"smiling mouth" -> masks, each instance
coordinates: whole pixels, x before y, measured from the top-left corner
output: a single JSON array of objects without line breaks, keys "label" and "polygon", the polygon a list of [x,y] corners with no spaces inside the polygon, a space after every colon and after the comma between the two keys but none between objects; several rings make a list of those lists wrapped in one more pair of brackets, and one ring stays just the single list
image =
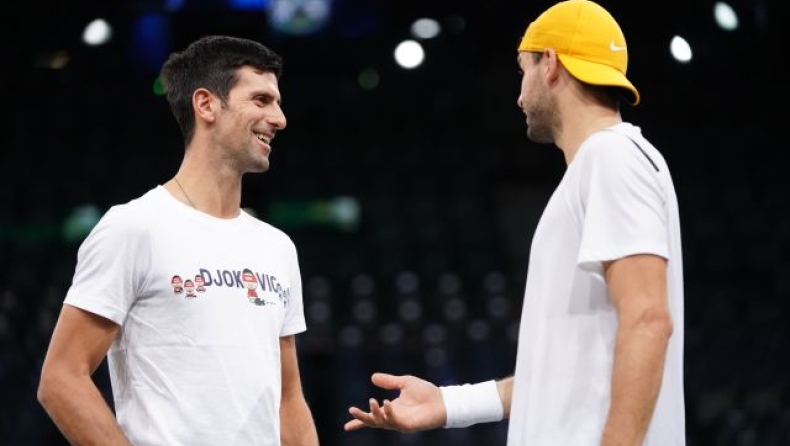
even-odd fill
[{"label": "smiling mouth", "polygon": [[275,136],[271,134],[254,132],[254,134],[258,140],[262,141],[263,142],[268,145],[270,145],[272,140]]}]

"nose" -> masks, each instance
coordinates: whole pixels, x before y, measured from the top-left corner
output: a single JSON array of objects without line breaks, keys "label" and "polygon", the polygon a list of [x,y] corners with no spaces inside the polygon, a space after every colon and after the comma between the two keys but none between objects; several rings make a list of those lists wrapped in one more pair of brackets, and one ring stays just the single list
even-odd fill
[{"label": "nose", "polygon": [[287,125],[287,121],[283,111],[278,103],[275,108],[275,111],[267,118],[267,122],[273,127],[277,130],[283,130]]},{"label": "nose", "polygon": [[519,95],[517,99],[517,106],[520,107],[518,108],[523,110],[523,102],[522,95]]}]

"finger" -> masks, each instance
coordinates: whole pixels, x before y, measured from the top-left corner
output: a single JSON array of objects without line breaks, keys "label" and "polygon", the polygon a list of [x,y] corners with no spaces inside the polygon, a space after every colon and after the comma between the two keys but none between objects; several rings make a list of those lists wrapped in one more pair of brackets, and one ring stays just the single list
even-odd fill
[{"label": "finger", "polygon": [[345,431],[352,431],[367,427],[368,426],[364,423],[356,419],[354,419],[345,423],[344,428]]},{"label": "finger", "polygon": [[379,404],[375,399],[371,398],[369,401],[370,409],[370,413],[376,425],[380,425],[384,423],[385,416]]},{"label": "finger", "polygon": [[389,374],[383,373],[375,373],[370,377],[373,384],[379,387],[390,390],[397,389],[401,389],[405,380],[403,376],[397,376]]},{"label": "finger", "polygon": [[388,400],[384,400],[381,409],[384,414],[385,419],[388,420],[389,424],[393,425],[397,425],[397,419],[392,402]]},{"label": "finger", "polygon": [[363,411],[355,407],[349,408],[349,413],[357,420],[361,423],[368,426],[375,427],[375,420],[372,414]]},{"label": "finger", "polygon": [[388,400],[384,400],[382,406],[382,410],[387,417],[391,419],[394,415],[392,402]]}]

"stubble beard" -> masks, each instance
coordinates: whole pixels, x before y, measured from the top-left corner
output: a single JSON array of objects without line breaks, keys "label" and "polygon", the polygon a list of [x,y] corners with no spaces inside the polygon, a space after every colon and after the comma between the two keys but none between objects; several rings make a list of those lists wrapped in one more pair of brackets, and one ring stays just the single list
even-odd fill
[{"label": "stubble beard", "polygon": [[556,135],[560,128],[560,121],[555,100],[545,89],[541,88],[535,98],[535,100],[527,110],[528,115],[531,121],[527,129],[527,136],[532,141],[541,144],[547,144],[554,143]]},{"label": "stubble beard", "polygon": [[246,171],[250,173],[262,173],[268,171],[270,166],[268,160],[255,160],[254,162],[250,162]]},{"label": "stubble beard", "polygon": [[241,175],[249,173],[262,173],[268,171],[270,167],[269,159],[259,152],[257,147],[248,146],[243,149],[238,150],[234,153],[226,153],[224,157],[224,164],[235,170]]},{"label": "stubble beard", "polygon": [[247,173],[262,173],[268,171],[270,167],[270,162],[267,156],[264,155],[260,150],[258,146],[253,144],[253,145],[247,147],[243,154],[244,159],[239,161],[244,172]]}]

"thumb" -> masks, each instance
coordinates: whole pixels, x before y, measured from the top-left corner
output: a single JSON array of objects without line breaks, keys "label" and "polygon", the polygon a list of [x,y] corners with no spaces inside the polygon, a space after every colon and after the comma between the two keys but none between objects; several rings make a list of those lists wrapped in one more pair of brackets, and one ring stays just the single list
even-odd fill
[{"label": "thumb", "polygon": [[389,374],[383,373],[375,373],[370,377],[373,384],[381,388],[390,390],[397,389],[401,389],[405,383],[405,376],[397,376]]}]

